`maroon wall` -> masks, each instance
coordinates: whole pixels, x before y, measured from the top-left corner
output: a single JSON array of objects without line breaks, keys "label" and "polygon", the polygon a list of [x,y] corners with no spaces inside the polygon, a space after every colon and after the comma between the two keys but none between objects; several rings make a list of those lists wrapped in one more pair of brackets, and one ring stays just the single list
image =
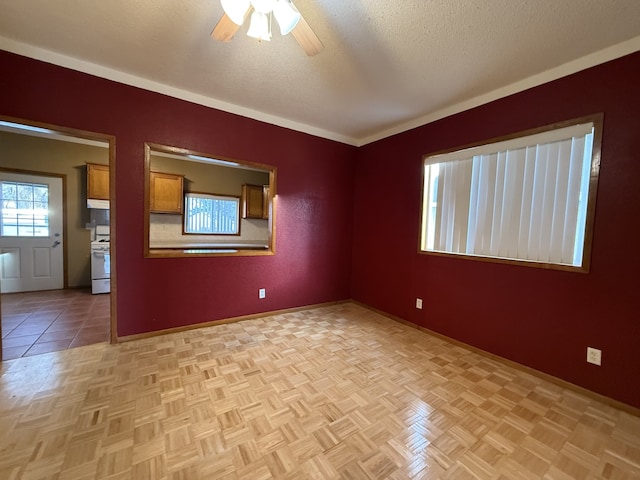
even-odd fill
[{"label": "maroon wall", "polygon": [[[0,113],[25,119],[116,135],[117,201],[118,334],[125,335],[259,312],[349,298],[353,298],[423,326],[640,408],[640,360],[636,344],[640,342],[640,251],[635,245],[640,237],[640,158],[637,147],[640,129],[640,54],[635,54],[358,149],[6,53],[0,51]],[[418,255],[421,155],[596,112],[605,112],[601,171],[590,274],[582,274]],[[143,259],[143,143],[148,141],[278,166],[277,254],[272,257],[167,259]],[[587,345],[603,349],[603,367],[585,364]],[[267,287],[267,299],[257,300],[257,288]],[[415,297],[424,298],[424,311],[415,310]]]},{"label": "maroon wall", "polygon": [[[351,238],[355,148],[138,89],[0,51],[0,114],[67,127],[114,135],[116,140],[117,321],[120,336],[249,314],[350,298]],[[180,147],[206,153],[274,165],[278,168],[278,190],[276,256],[234,258],[143,259],[144,179],[144,141]],[[258,300],[258,288],[267,288],[267,299]]]},{"label": "maroon wall", "polygon": [[[357,151],[352,298],[441,333],[640,408],[640,247],[640,72],[640,52],[366,146]],[[590,274],[581,274],[418,254],[422,155],[597,112],[604,112],[602,156]],[[602,367],[586,364],[586,346],[603,349]],[[415,297],[424,298],[424,310],[415,310]]]}]

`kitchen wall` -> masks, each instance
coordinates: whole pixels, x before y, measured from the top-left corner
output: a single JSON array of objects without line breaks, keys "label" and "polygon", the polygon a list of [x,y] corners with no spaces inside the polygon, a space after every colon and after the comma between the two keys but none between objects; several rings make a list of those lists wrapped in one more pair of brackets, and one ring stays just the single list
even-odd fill
[{"label": "kitchen wall", "polygon": [[84,228],[91,220],[90,213],[86,206],[86,163],[108,164],[108,149],[99,147],[7,132],[0,131],[0,167],[39,172],[62,174],[66,175],[65,215],[67,224],[67,258],[66,267],[69,287],[82,287],[91,285],[90,268],[90,251],[91,231]]},{"label": "kitchen wall", "polygon": [[[640,336],[640,301],[639,288],[640,250],[635,246],[640,235],[640,156],[637,151],[640,128],[640,52],[363,147],[357,154],[352,295],[355,299],[435,331],[640,408],[640,358],[637,353]],[[602,151],[590,273],[586,274],[541,269],[418,254],[422,168],[422,155],[448,149],[598,112],[604,112]],[[586,346],[602,349],[602,367],[586,364]],[[424,310],[414,308],[417,297],[424,299]],[[372,184],[385,195],[371,195]]]},{"label": "kitchen wall", "polygon": [[[346,299],[350,298],[350,273],[353,217],[354,153],[353,147],[238,116],[5,52],[0,52],[0,114],[115,136],[115,199],[111,224],[116,234],[112,238],[112,257],[117,281],[116,306],[118,336],[123,336],[262,312]],[[276,254],[272,256],[246,257],[144,258],[144,142],[168,145],[231,159],[274,165],[278,170],[278,188],[276,238]],[[259,288],[266,288],[266,298],[258,299]]]},{"label": "kitchen wall", "polygon": [[[269,173],[235,168],[194,161],[151,155],[150,160],[150,170],[158,172],[184,175],[184,192],[207,193],[240,197],[243,184],[262,185],[269,185]],[[183,235],[183,216],[170,214],[150,214],[150,248],[172,247],[183,244],[210,243],[247,243],[259,245],[267,245],[269,236],[268,221],[260,219],[240,219],[240,236],[192,235]]]}]

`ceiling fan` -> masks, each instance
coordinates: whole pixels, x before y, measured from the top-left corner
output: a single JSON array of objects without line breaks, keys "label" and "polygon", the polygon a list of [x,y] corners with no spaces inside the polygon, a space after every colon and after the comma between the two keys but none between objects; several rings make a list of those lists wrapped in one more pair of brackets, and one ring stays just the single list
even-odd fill
[{"label": "ceiling fan", "polygon": [[309,57],[318,54],[324,47],[309,25],[290,0],[220,0],[225,13],[216,25],[211,35],[214,39],[224,42],[230,42],[248,15],[251,14],[250,26],[247,35],[262,40],[269,41],[271,37],[271,18],[275,17],[283,36],[290,32]]}]

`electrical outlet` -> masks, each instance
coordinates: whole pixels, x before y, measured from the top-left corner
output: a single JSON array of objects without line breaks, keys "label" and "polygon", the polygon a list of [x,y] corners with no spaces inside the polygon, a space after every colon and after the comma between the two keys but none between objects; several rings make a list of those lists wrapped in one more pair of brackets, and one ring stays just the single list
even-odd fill
[{"label": "electrical outlet", "polygon": [[587,347],[587,362],[593,364],[600,366],[601,366],[601,361],[602,351],[598,349],[590,347]]},{"label": "electrical outlet", "polygon": [[420,298],[416,298],[416,308],[418,309],[422,309],[423,305],[423,300]]},{"label": "electrical outlet", "polygon": [[260,299],[264,299],[266,296],[266,290],[265,288],[261,288],[260,290],[259,288],[259,297]]}]

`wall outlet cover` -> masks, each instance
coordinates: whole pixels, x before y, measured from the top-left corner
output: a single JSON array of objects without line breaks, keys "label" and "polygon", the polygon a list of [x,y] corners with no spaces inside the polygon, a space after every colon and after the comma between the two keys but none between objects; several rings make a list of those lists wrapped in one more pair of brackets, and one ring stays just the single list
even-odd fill
[{"label": "wall outlet cover", "polygon": [[422,309],[423,305],[423,300],[421,298],[417,298],[416,301],[416,308],[418,309]]},{"label": "wall outlet cover", "polygon": [[260,299],[264,299],[266,296],[266,289],[262,288],[260,289],[259,290],[259,297]]},{"label": "wall outlet cover", "polygon": [[601,366],[601,361],[602,351],[598,349],[590,347],[587,347],[587,362],[596,365]]}]

